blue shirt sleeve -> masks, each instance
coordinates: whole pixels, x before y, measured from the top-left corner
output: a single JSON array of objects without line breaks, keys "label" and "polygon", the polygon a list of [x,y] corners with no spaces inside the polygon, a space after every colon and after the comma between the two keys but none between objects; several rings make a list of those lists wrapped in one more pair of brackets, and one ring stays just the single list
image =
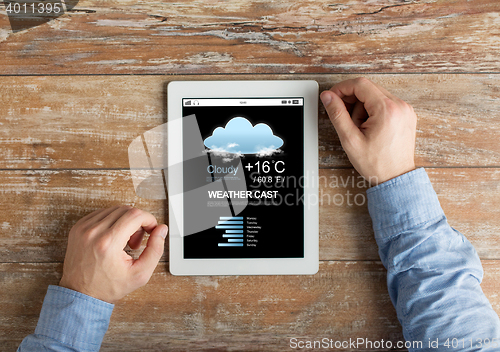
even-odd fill
[{"label": "blue shirt sleeve", "polygon": [[[396,309],[398,318],[403,328],[404,337],[408,341],[422,341],[422,348],[409,349],[412,351],[500,351],[500,320],[482,291],[480,285],[483,275],[481,262],[473,246],[464,236],[449,225],[425,170],[420,168],[367,190],[368,205],[381,260],[387,271],[387,282],[390,297]],[[437,340],[440,349],[433,348]],[[429,342],[435,342],[430,348]]]},{"label": "blue shirt sleeve", "polygon": [[50,285],[46,294],[35,333],[26,337],[18,348],[18,352],[40,351],[55,351],[59,352],[74,351],[99,351],[103,338],[107,330],[114,305],[66,288]]}]

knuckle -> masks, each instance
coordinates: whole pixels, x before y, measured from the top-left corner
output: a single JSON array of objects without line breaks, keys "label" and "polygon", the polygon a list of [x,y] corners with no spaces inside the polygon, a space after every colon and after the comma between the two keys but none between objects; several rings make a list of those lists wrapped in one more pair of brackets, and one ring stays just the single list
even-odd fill
[{"label": "knuckle", "polygon": [[73,228],[77,228],[82,226],[85,222],[85,219],[84,218],[80,218],[74,225]]},{"label": "knuckle", "polygon": [[90,219],[81,218],[73,225],[72,230],[81,230],[86,228],[92,223],[88,220]]},{"label": "knuckle", "polygon": [[72,236],[76,234],[81,231],[82,226],[81,222],[80,224],[77,223],[70,229],[69,234],[71,236]]},{"label": "knuckle", "polygon": [[354,83],[361,85],[366,84],[371,81],[368,78],[364,77],[357,77],[354,81],[356,82]]},{"label": "knuckle", "polygon": [[412,113],[413,113],[415,112],[413,106],[407,103],[405,103],[408,110]]},{"label": "knuckle", "polygon": [[411,107],[410,104],[409,104],[403,100],[399,99],[398,103],[399,103],[404,110],[410,110]]},{"label": "knuckle", "polygon": [[347,138],[342,142],[344,146],[347,151],[354,151],[362,149],[361,147],[362,145],[361,144],[362,142],[360,138],[358,138],[358,135],[353,135],[348,138]]},{"label": "knuckle", "polygon": [[98,224],[93,224],[86,229],[84,233],[84,237],[91,238],[92,238],[98,235],[99,233],[99,229]]},{"label": "knuckle", "polygon": [[111,242],[111,238],[107,236],[102,236],[95,244],[95,248],[98,253],[102,254],[107,252],[111,246],[112,240]]},{"label": "knuckle", "polygon": [[404,101],[402,101],[403,112],[406,116],[407,117],[413,120],[415,120],[417,119],[413,106],[408,103]]},{"label": "knuckle", "polygon": [[342,110],[334,108],[329,111],[329,115],[332,122],[334,122],[340,118],[342,114]]},{"label": "knuckle", "polygon": [[384,101],[385,109],[387,118],[392,118],[397,117],[397,116],[399,113],[399,108],[397,104],[395,102],[388,98],[385,98]]}]

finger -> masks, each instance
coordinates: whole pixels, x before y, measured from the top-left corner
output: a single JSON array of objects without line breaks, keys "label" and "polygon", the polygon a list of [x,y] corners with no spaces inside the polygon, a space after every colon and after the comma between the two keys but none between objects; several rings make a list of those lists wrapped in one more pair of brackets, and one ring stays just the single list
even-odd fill
[{"label": "finger", "polygon": [[374,82],[372,82],[381,92],[389,98],[394,101],[399,100],[399,98],[395,96],[390,92],[386,89],[378,84]]},{"label": "finger", "polygon": [[92,218],[98,214],[102,212],[107,209],[102,208],[97,210],[96,210],[86,215],[78,220],[77,224],[80,224],[85,222]]},{"label": "finger", "polygon": [[368,119],[368,114],[365,109],[363,103],[358,101],[354,106],[351,115],[353,121],[356,126],[356,127],[360,128],[363,123]]},{"label": "finger", "polygon": [[168,227],[163,224],[156,227],[151,233],[147,242],[146,247],[139,257],[134,263],[133,266],[137,273],[146,276],[147,280],[150,278],[158,263],[162,256],[164,251],[165,241],[168,231]]},{"label": "finger", "polygon": [[107,216],[99,216],[98,227],[102,229],[103,230],[111,228],[124,214],[133,208],[129,206],[118,206],[120,207],[115,207],[109,210],[111,210],[105,215]]},{"label": "finger", "polygon": [[93,212],[82,218],[76,223],[74,227],[78,227],[80,230],[85,231],[93,225],[99,222],[100,220],[108,215],[116,209],[119,207],[117,206],[109,208],[101,209],[100,209]]},{"label": "finger", "polygon": [[87,220],[88,223],[92,223],[93,224],[99,222],[110,214],[116,210],[120,208],[120,206],[118,205],[116,206],[104,209],[102,209],[99,211],[95,212],[95,214]]},{"label": "finger", "polygon": [[372,81],[362,77],[356,79],[344,81],[337,84],[331,88],[331,91],[338,95],[341,98],[345,99],[345,97],[355,96],[360,101],[364,104],[366,110],[370,116],[384,109],[383,102],[386,97]]},{"label": "finger", "polygon": [[[359,101],[356,96],[353,95],[349,96],[341,96],[342,95],[335,92],[333,92],[342,97],[341,98],[344,102],[346,106],[348,111]],[[332,90],[333,88],[330,90]]]},{"label": "finger", "polygon": [[139,248],[141,244],[145,233],[144,229],[141,228],[132,235],[128,241],[128,244],[131,249],[137,249]]},{"label": "finger", "polygon": [[116,237],[116,242],[123,248],[129,240],[132,235],[142,228],[147,232],[150,233],[157,227],[157,222],[155,217],[151,213],[135,208],[131,208],[124,212],[110,227],[114,231],[110,232]]},{"label": "finger", "polygon": [[344,103],[340,97],[334,93],[330,91],[324,91],[321,95],[321,99],[330,118],[339,136],[341,143],[349,139],[357,136],[359,137],[361,133],[354,123],[349,114]]}]

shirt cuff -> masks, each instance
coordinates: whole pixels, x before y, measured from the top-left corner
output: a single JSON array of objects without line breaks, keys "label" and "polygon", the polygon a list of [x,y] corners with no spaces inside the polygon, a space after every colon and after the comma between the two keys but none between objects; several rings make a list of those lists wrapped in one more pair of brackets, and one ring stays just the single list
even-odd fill
[{"label": "shirt cuff", "polygon": [[375,235],[377,242],[384,242],[390,238],[401,233],[433,219],[444,217],[444,213],[432,185],[424,168],[419,168],[371,188],[367,190],[368,208],[373,224]]},{"label": "shirt cuff", "polygon": [[114,305],[89,296],[63,287],[50,285],[47,291],[42,308],[37,326],[35,330],[35,335],[41,335],[56,340],[77,350],[86,351],[99,351],[101,343],[108,328],[110,319]]}]

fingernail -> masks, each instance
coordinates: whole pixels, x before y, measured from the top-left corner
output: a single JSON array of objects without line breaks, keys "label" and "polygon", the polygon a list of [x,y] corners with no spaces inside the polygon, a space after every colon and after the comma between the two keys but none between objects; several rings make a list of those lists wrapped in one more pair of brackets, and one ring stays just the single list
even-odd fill
[{"label": "fingernail", "polygon": [[168,230],[167,226],[163,225],[160,231],[160,236],[164,239],[166,238]]},{"label": "fingernail", "polygon": [[327,93],[323,92],[320,96],[320,98],[324,106],[327,107],[330,103],[332,99],[331,95]]}]

